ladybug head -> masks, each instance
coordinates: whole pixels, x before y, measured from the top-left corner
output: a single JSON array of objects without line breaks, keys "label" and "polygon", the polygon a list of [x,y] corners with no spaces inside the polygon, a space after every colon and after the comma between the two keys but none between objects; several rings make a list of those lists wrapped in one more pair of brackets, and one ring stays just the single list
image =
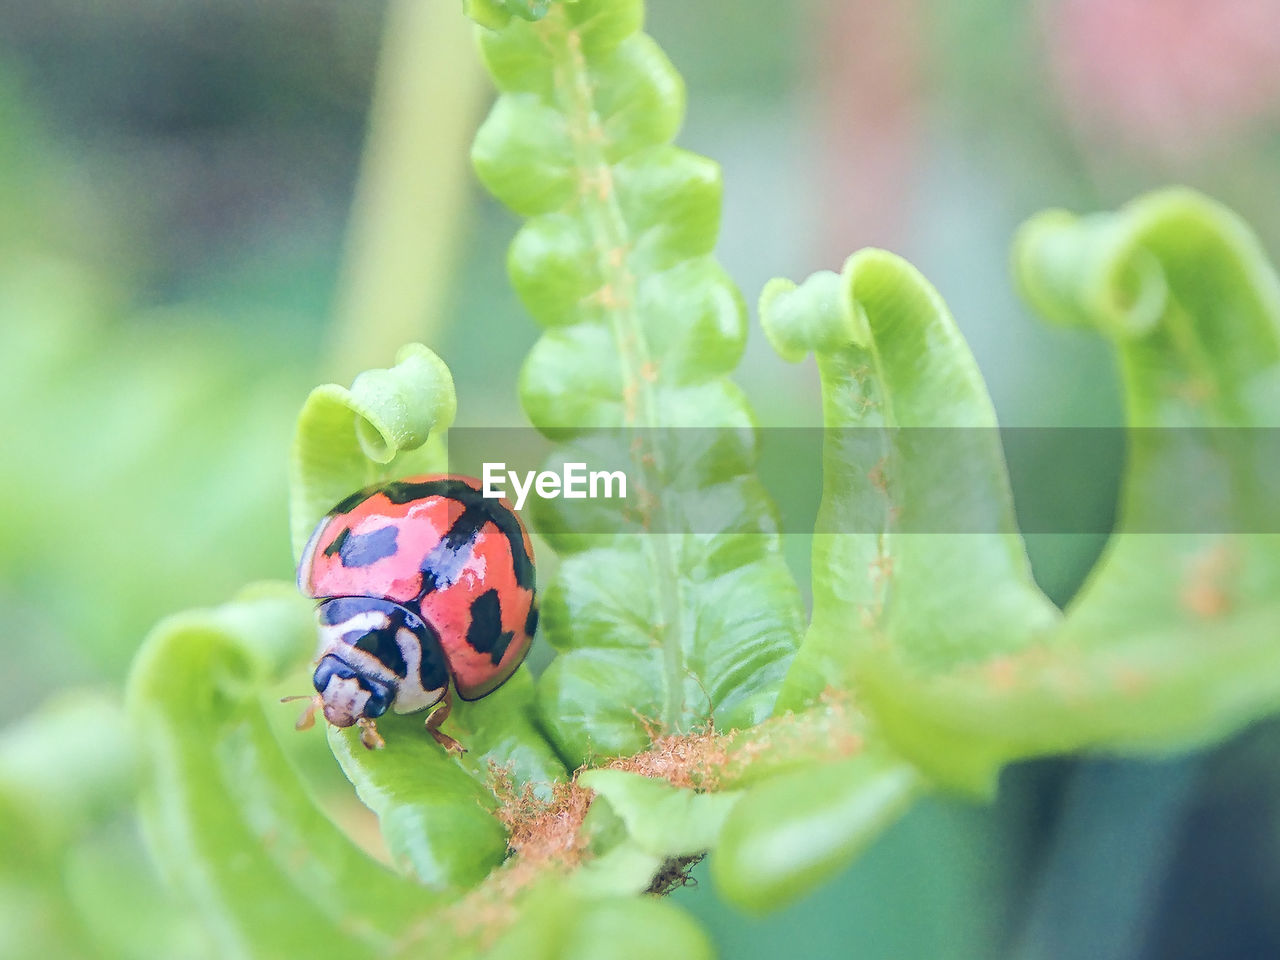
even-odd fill
[{"label": "ladybug head", "polygon": [[420,666],[422,645],[427,629],[423,621],[404,607],[383,599],[366,597],[339,597],[323,601],[316,610],[320,633],[320,652],[312,683],[316,689],[315,707],[322,709],[327,722],[342,728],[358,724],[366,727],[394,704],[399,709],[408,703],[397,699],[404,690],[411,664]]},{"label": "ladybug head", "polygon": [[355,667],[337,655],[330,653],[322,657],[314,673],[313,684],[320,698],[325,719],[334,726],[349,727],[364,719],[373,720],[385,713],[395,696],[395,689],[391,684]]}]

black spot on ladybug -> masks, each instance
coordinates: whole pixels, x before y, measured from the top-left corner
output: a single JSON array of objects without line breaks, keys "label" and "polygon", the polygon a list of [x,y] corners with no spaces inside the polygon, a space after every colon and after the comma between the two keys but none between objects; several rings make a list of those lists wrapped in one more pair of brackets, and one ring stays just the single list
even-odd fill
[{"label": "black spot on ladybug", "polygon": [[407,665],[396,637],[398,624],[393,624],[387,627],[364,631],[356,630],[346,633],[341,637],[342,642],[369,653],[397,677],[404,678],[407,673]]},{"label": "black spot on ladybug", "polygon": [[479,652],[489,654],[492,663],[496,665],[501,661],[513,637],[512,631],[502,632],[500,600],[496,589],[490,589],[481,594],[473,603],[471,609],[471,621],[466,637],[468,644]]},{"label": "black spot on ladybug", "polygon": [[339,533],[323,551],[323,555],[327,557],[331,557],[339,553],[351,532],[350,528],[343,528]]},{"label": "black spot on ladybug", "polygon": [[402,481],[393,481],[376,488],[375,492],[381,492],[391,503],[400,505],[433,496],[440,496],[457,500],[465,504],[469,498],[461,494],[467,493],[478,496],[479,491],[460,479],[450,478],[441,478],[432,480],[416,482]]},{"label": "black spot on ladybug", "polygon": [[419,600],[438,589],[444,589],[456,582],[471,554],[477,534],[489,518],[482,511],[468,505],[454,522],[448,531],[426,556],[421,565],[423,577]]},{"label": "black spot on ladybug", "polygon": [[352,493],[332,507],[328,514],[333,515],[346,513],[379,491],[379,487],[371,486]]},{"label": "black spot on ladybug", "polygon": [[436,690],[447,686],[451,676],[448,664],[438,634],[430,624],[423,622],[423,629],[419,632],[421,655],[419,667],[419,675],[422,688],[426,691]]},{"label": "black spot on ladybug", "polygon": [[531,603],[525,624],[525,635],[530,638],[535,634],[539,619],[539,611],[536,601]]},{"label": "black spot on ladybug", "polygon": [[354,534],[347,528],[324,551],[327,556],[331,556],[335,547],[343,567],[354,568],[369,566],[384,558],[391,556],[396,552],[398,528],[392,524],[364,534]]}]

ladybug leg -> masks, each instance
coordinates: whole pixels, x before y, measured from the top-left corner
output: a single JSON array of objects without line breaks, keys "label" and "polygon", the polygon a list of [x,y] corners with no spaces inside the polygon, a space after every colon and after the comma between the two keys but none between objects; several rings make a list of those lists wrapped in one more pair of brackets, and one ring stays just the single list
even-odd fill
[{"label": "ladybug leg", "polygon": [[385,745],[385,741],[377,731],[375,723],[372,719],[362,717],[356,722],[360,728],[360,740],[364,747],[371,750],[382,749]]},{"label": "ladybug leg", "polygon": [[460,756],[467,751],[457,740],[442,732],[439,728],[451,713],[453,703],[452,698],[452,688],[448,687],[442,702],[428,715],[425,726],[427,730],[437,742],[441,744],[446,751]]},{"label": "ladybug leg", "polygon": [[293,696],[281,698],[281,703],[302,699],[309,700],[308,704],[299,717],[295,724],[295,729],[301,731],[309,730],[314,726],[316,713],[323,705],[322,697],[318,694],[314,696]]}]

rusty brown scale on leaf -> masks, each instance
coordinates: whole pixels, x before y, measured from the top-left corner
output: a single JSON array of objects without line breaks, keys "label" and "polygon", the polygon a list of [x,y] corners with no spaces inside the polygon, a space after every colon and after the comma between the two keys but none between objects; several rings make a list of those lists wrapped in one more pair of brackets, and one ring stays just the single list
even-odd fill
[{"label": "rusty brown scale on leaf", "polygon": [[[500,804],[495,814],[508,830],[509,858],[445,914],[460,935],[480,938],[482,949],[492,944],[517,917],[517,900],[535,881],[549,873],[567,874],[591,858],[590,840],[582,828],[596,794],[579,783],[579,775],[589,769],[616,769],[667,782],[676,787],[710,792],[731,784],[748,764],[775,754],[783,761],[790,756],[845,758],[860,752],[863,742],[846,694],[827,690],[821,701],[825,709],[820,722],[790,714],[768,720],[749,731],[719,732],[712,727],[685,734],[662,735],[656,721],[645,721],[652,743],[644,751],[579,768],[568,781],[550,784],[550,796],[539,796],[531,783],[517,788],[508,769],[491,766],[490,787]],[[689,874],[705,854],[667,859],[653,877],[645,893],[660,896],[693,882]]]}]

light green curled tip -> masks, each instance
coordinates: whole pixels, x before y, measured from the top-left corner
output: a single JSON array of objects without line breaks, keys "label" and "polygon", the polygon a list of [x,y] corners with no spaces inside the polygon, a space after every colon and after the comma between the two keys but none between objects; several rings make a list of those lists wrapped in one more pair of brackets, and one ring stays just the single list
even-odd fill
[{"label": "light green curled tip", "polygon": [[492,30],[500,30],[511,20],[511,13],[497,0],[463,0],[462,5],[463,13],[480,26]]},{"label": "light green curled tip", "polygon": [[281,675],[307,656],[315,639],[311,604],[288,583],[250,589],[230,603],[213,609],[190,611],[165,619],[151,632],[133,666],[127,700],[146,770],[142,794],[142,821],[167,877],[201,914],[221,956],[310,956],[337,952],[349,958],[379,958],[430,900],[429,892],[376,863],[330,820],[283,752],[264,711],[286,709],[264,697]]},{"label": "light green curled tip", "polygon": [[357,413],[356,434],[364,454],[376,463],[387,464],[400,450],[412,450],[422,445],[433,431],[448,429],[456,415],[456,396],[450,371],[443,361],[431,350],[419,344],[410,344],[398,351],[395,368],[364,371],[356,377],[351,388],[351,407]]},{"label": "light green curled tip", "polygon": [[1181,237],[1197,243],[1227,243],[1250,275],[1267,275],[1266,257],[1247,225],[1232,211],[1200,193],[1186,188],[1170,188],[1142,196],[1116,211],[1080,216],[1061,210],[1048,210],[1030,219],[1017,233],[1012,254],[1013,274],[1022,295],[1037,312],[1055,324],[1092,326],[1115,340],[1141,337],[1151,332],[1165,314],[1170,296],[1167,263],[1160,252],[1167,238]]},{"label": "light green curled tip", "polygon": [[[133,710],[145,695],[141,688],[150,683],[163,684],[164,669],[155,662],[165,658],[170,647],[183,643],[183,638],[198,634],[211,639],[243,658],[241,668],[246,679],[269,681],[295,666],[310,653],[315,637],[311,603],[299,596],[293,585],[272,581],[247,584],[230,603],[211,608],[183,611],[167,617],[156,625],[143,643],[131,671],[126,700]],[[226,677],[208,677],[212,682]]]},{"label": "light green curled tip", "polygon": [[551,6],[552,0],[463,0],[463,13],[481,26],[494,30],[501,30],[514,16],[527,21],[536,21],[545,17]]},{"label": "light green curled tip", "polygon": [[1157,261],[1144,249],[1128,229],[1130,223],[1110,213],[1080,218],[1060,210],[1048,210],[1034,217],[1020,228],[1014,243],[1014,273],[1024,297],[1050,321],[1063,325],[1099,325],[1104,334],[1117,339],[1139,337],[1151,331],[1163,312],[1168,294],[1167,284]]},{"label": "light green curled tip", "polygon": [[380,480],[444,468],[442,435],[456,416],[456,396],[452,376],[444,360],[422,344],[410,344],[399,350],[394,367],[366,371],[358,375],[349,389],[331,383],[313,389],[299,415],[293,444],[291,470],[291,538],[295,558],[299,557],[316,523],[333,505],[351,493]]},{"label": "light green curled tip", "polygon": [[825,271],[815,273],[799,285],[785,278],[775,278],[765,285],[760,298],[759,311],[764,332],[777,353],[788,362],[799,362],[810,352],[829,352],[850,344],[865,346],[870,338],[865,316],[849,292],[848,267],[843,275]]},{"label": "light green curled tip", "polygon": [[822,381],[824,434],[822,498],[812,547],[813,615],[808,632],[790,670],[775,712],[805,709],[831,688],[852,691],[898,751],[950,785],[977,793],[989,787],[996,769],[981,746],[952,737],[915,738],[895,711],[896,698],[908,685],[1021,647],[1056,620],[1056,611],[1036,587],[1017,527],[994,410],[975,361],[940,295],[913,266],[892,253],[868,248],[849,257],[841,274],[819,273],[797,287],[776,281],[762,300],[762,320],[780,354],[791,359],[813,349]]}]

